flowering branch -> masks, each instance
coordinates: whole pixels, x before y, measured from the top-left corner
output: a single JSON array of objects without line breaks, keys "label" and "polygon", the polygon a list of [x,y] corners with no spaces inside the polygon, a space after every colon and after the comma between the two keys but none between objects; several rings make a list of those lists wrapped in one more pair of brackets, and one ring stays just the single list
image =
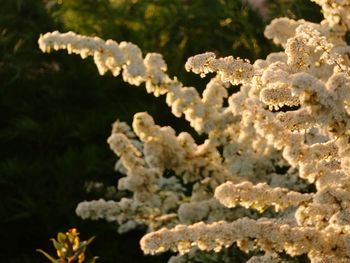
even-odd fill
[{"label": "flowering branch", "polygon": [[[215,73],[201,95],[194,87],[184,87],[178,80],[167,75],[167,66],[160,54],[150,53],[143,58],[140,50],[135,44],[77,35],[71,32],[65,33],[53,32],[41,36],[38,43],[43,52],[64,49],[83,57],[92,56],[101,75],[109,71],[116,76],[121,73],[125,82],[138,86],[145,83],[146,91],[157,96],[166,94],[166,101],[175,116],[184,116],[197,133],[206,135],[203,144],[197,144],[190,134],[183,132],[178,133],[170,127],[161,127],[145,112],[135,114],[132,129],[126,124],[116,120],[108,141],[111,149],[119,158],[115,168],[126,176],[118,181],[118,189],[131,191],[131,196],[117,201],[100,200],[80,203],[76,211],[82,218],[105,219],[118,222],[121,233],[142,224],[146,224],[150,232],[141,239],[141,246],[144,252],[153,254],[171,249],[184,253],[193,252],[193,248],[218,251],[235,243],[245,252],[258,248],[267,252],[264,256],[251,258],[250,262],[278,262],[278,254],[284,251],[292,256],[307,254],[312,263],[328,262],[332,263],[349,262],[350,216],[350,47],[344,39],[350,25],[350,5],[348,0],[312,0],[323,8],[324,19],[320,24],[285,18],[274,19],[265,31],[264,35],[283,47],[284,51],[270,54],[265,58],[252,62],[230,56],[218,59],[214,53],[209,52],[189,58],[185,66],[186,70],[204,77],[209,73]],[[269,207],[274,207],[277,212],[265,211],[263,220],[249,209],[233,208],[238,205],[263,211]],[[229,96],[228,88],[232,85],[239,85],[239,91]]]}]

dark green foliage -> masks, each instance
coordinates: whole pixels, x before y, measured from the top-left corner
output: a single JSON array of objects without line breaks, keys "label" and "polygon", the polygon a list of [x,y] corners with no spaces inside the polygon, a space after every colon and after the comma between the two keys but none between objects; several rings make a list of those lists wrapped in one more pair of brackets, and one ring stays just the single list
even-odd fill
[{"label": "dark green foliage", "polygon": [[[57,29],[58,25],[54,24],[43,4],[36,0],[17,1],[7,0],[2,3],[1,15],[0,62],[1,118],[0,141],[1,145],[0,158],[0,177],[1,209],[0,220],[2,245],[0,249],[1,261],[12,263],[35,262],[47,262],[34,250],[41,246],[45,251],[50,251],[48,239],[56,233],[71,227],[78,227],[85,236],[97,235],[96,242],[92,248],[93,255],[101,255],[101,262],[113,262],[114,258],[120,262],[138,261],[142,255],[137,242],[142,233],[133,233],[121,239],[117,236],[115,227],[103,222],[91,222],[80,220],[75,214],[74,210],[79,201],[90,198],[85,192],[83,187],[86,180],[99,180],[111,185],[116,185],[117,177],[113,170],[115,159],[105,142],[110,132],[112,122],[119,116],[130,121],[133,114],[129,107],[132,98],[139,98],[133,101],[132,108],[136,111],[143,111],[150,98],[140,90],[124,88],[116,88],[121,81],[110,77],[100,79],[92,62],[84,63],[77,57],[70,57],[64,54],[43,55],[36,44],[40,33]],[[135,252],[130,255],[126,253],[126,246]],[[16,44],[22,38],[22,45]]]},{"label": "dark green foliage", "polygon": [[277,17],[282,17],[284,16],[296,20],[300,19],[304,19],[311,22],[319,23],[323,18],[320,6],[311,1],[299,0],[267,0],[269,7],[269,15],[270,19]]},{"label": "dark green foliage", "polygon": [[261,18],[247,6],[236,0],[153,0],[149,1],[133,0],[67,0],[51,8],[55,19],[64,24],[66,28],[81,34],[96,35],[106,39],[110,38],[118,41],[129,41],[135,43],[145,52],[159,52],[165,56],[171,75],[176,75],[182,80],[191,74],[184,74],[183,66],[189,56],[208,51],[212,51],[221,56],[232,55],[251,59],[255,59],[267,54],[271,47],[268,41],[264,39],[263,33],[264,25]]}]

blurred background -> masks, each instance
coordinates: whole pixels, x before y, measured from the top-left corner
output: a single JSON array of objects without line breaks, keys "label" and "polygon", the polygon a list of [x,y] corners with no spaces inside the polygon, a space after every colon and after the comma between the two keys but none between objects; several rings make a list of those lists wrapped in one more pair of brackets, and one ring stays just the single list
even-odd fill
[{"label": "blurred background", "polygon": [[34,249],[41,248],[54,255],[50,239],[60,231],[64,232],[73,227],[79,228],[83,240],[96,235],[95,240],[89,248],[90,254],[101,257],[97,262],[166,262],[169,254],[157,256],[143,256],[138,242],[146,229],[140,229],[118,236],[117,227],[104,221],[84,221],[75,215],[75,207],[80,201],[102,198],[112,198],[105,193],[113,192],[121,175],[113,171],[116,158],[106,143],[113,122],[117,119],[130,123],[135,112],[148,111],[159,125],[170,125],[177,130],[192,131],[185,121],[172,116],[164,101],[164,97],[156,99],[147,93],[143,87],[132,87],[109,74],[100,77],[92,59],[81,60],[79,56],[70,56],[63,52],[44,54],[38,49],[37,40],[41,33],[57,30],[63,32],[71,30],[77,33],[109,39],[133,42],[145,52],[158,52],[164,55],[171,76],[177,76],[185,85],[203,88],[205,84],[198,76],[185,72],[184,67],[187,57],[212,50],[219,56],[233,55],[254,60],[279,49],[263,38],[264,26],[274,17],[285,16],[296,19],[303,18],[317,22],[322,19],[319,7],[305,0],[242,1],[238,0],[2,0],[0,11],[0,189],[0,262],[15,263],[49,262]]}]

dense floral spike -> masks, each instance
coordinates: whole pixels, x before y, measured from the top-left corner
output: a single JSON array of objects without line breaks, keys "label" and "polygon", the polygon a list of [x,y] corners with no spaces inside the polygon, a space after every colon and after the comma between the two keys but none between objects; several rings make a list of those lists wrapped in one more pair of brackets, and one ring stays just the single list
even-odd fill
[{"label": "dense floral spike", "polygon": [[172,249],[178,251],[183,254],[189,252],[192,247],[195,246],[202,250],[212,250],[219,251],[225,247],[231,246],[235,241],[242,250],[247,251],[259,247],[268,252],[278,252],[285,251],[292,256],[300,255],[306,253],[314,254],[315,258],[320,258],[324,255],[329,255],[339,260],[350,256],[348,240],[350,237],[349,232],[349,226],[329,228],[319,231],[311,227],[307,227],[293,226],[277,220],[263,218],[258,220],[254,220],[247,218],[243,218],[230,223],[221,221],[211,224],[197,223],[189,226],[183,225],[179,225],[170,230],[163,228],[155,232],[145,235],[141,240],[141,246],[144,252],[148,254],[152,254]]},{"label": "dense floral spike", "polygon": [[[144,83],[146,90],[156,96],[166,95],[166,101],[175,116],[184,117],[198,133],[206,136],[203,144],[197,144],[190,134],[185,132],[177,133],[170,127],[160,127],[145,111],[134,115],[133,132],[127,124],[116,121],[108,141],[111,149],[119,158],[115,168],[126,176],[118,181],[118,189],[131,191],[130,197],[115,201],[99,200],[79,203],[76,213],[84,218],[98,219],[102,218],[119,223],[119,232],[127,231],[141,224],[147,225],[150,232],[141,239],[141,246],[145,253],[156,253],[172,249],[189,255],[174,257],[169,262],[181,262],[196,255],[196,249],[218,251],[235,243],[244,251],[259,249],[266,251],[265,255],[252,257],[248,262],[279,262],[278,253],[285,252],[292,256],[306,254],[313,263],[327,262],[331,263],[350,262],[350,75],[350,47],[345,41],[345,35],[350,27],[350,4],[348,0],[312,0],[322,7],[325,18],[320,24],[285,18],[274,19],[265,31],[265,35],[284,48],[283,52],[273,53],[253,63],[233,56],[218,59],[214,53],[209,52],[189,58],[185,66],[186,70],[204,77],[209,73],[215,73],[201,95],[194,87],[185,87],[175,78],[171,79],[167,74],[167,66],[160,54],[150,53],[144,56],[135,44],[77,35],[71,32],[66,33],[52,32],[39,37],[39,45],[44,52],[66,48],[69,53],[79,54],[84,58],[92,56],[101,75],[109,71],[116,76],[121,73],[126,82],[138,86]],[[258,219],[259,215],[241,207],[263,210],[273,206],[278,213],[267,210],[264,215],[270,218]],[[229,97],[228,88],[232,85],[238,85],[240,90]]]},{"label": "dense floral spike", "polygon": [[290,191],[284,188],[273,188],[269,186],[265,183],[261,183],[254,185],[249,182],[243,182],[238,184],[234,184],[231,182],[227,182],[216,188],[215,193],[215,198],[226,207],[233,207],[240,205],[249,208],[251,207],[260,211],[263,211],[270,206],[274,206],[276,211],[283,210],[291,206],[297,206],[302,203],[306,203],[312,199],[312,194],[303,194],[296,192]]}]

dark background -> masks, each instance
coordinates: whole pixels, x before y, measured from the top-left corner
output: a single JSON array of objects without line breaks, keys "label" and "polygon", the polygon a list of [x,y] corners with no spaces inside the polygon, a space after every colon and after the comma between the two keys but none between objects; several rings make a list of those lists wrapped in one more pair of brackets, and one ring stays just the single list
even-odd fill
[{"label": "dark background", "polygon": [[165,262],[169,255],[143,257],[138,242],[146,229],[140,229],[121,235],[117,235],[117,226],[103,221],[82,220],[75,215],[75,209],[79,201],[103,198],[104,192],[87,192],[84,186],[89,181],[103,182],[105,186],[115,186],[120,175],[113,170],[116,159],[106,143],[112,124],[117,118],[130,123],[134,114],[140,111],[148,111],[159,125],[171,125],[177,130],[186,130],[192,132],[184,120],[173,117],[164,102],[164,97],[156,99],[146,93],[144,87],[131,87],[111,75],[99,76],[91,58],[82,61],[80,57],[67,55],[64,51],[44,55],[38,48],[37,41],[41,33],[57,30],[64,32],[72,29],[77,33],[135,43],[145,52],[158,52],[164,55],[171,76],[178,76],[183,83],[202,89],[206,83],[197,76],[185,72],[183,65],[189,56],[213,50],[219,56],[232,55],[252,59],[262,58],[277,48],[263,38],[263,29],[272,17],[285,16],[320,21],[319,7],[303,0],[281,0],[269,1],[270,16],[262,18],[248,6],[237,0],[151,0],[64,0],[60,1],[28,0],[2,0],[0,11],[0,212],[0,262],[15,263],[48,262],[34,249],[41,248],[54,255],[54,251],[49,240],[60,231],[64,232],[73,226],[79,229],[82,239],[97,236],[89,250],[91,255],[100,256],[99,262]]}]

